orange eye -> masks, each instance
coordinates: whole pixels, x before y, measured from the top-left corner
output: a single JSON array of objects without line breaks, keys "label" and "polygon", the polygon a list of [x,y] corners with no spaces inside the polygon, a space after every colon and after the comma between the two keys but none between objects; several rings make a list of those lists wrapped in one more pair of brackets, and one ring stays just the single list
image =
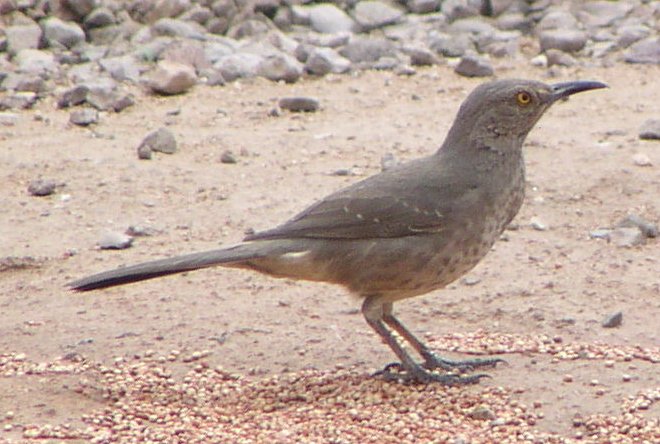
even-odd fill
[{"label": "orange eye", "polygon": [[531,95],[527,92],[523,91],[517,93],[516,98],[517,103],[522,106],[528,105],[532,100],[532,99]]}]

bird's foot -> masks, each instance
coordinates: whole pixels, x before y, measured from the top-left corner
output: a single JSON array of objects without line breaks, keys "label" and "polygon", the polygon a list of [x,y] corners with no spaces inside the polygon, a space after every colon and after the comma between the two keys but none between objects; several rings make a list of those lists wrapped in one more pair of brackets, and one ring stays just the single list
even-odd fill
[{"label": "bird's foot", "polygon": [[478,374],[466,376],[462,376],[458,374],[450,373],[440,374],[426,369],[420,366],[415,366],[410,369],[406,369],[402,364],[396,362],[389,364],[382,370],[375,373],[374,376],[378,376],[382,377],[387,381],[392,381],[413,384],[422,384],[437,383],[448,386],[469,385],[478,383],[483,378],[491,377],[486,374]]},{"label": "bird's foot", "polygon": [[480,359],[480,358],[465,360],[459,360],[455,361],[439,357],[433,354],[424,355],[425,360],[424,367],[429,370],[438,369],[442,369],[448,371],[457,370],[463,373],[472,371],[475,369],[487,367],[491,368],[495,367],[498,363],[505,363],[505,360],[498,358],[490,358]]}]

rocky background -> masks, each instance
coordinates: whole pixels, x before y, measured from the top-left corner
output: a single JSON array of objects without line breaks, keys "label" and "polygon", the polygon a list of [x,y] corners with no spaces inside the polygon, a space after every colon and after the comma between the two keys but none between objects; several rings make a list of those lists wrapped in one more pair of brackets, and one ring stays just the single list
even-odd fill
[{"label": "rocky background", "polygon": [[606,1],[516,0],[409,0],[400,2],[373,0],[326,2],[309,2],[294,0],[133,0],[0,0],[0,110],[29,108],[42,97],[55,93],[59,107],[90,105],[70,116],[74,124],[87,125],[98,121],[98,110],[119,112],[139,100],[124,89],[126,84],[143,85],[148,92],[167,95],[183,93],[198,83],[221,85],[238,79],[259,76],[275,81],[295,82],[305,76],[322,76],[329,73],[347,73],[367,69],[392,70],[401,75],[414,75],[418,66],[449,63],[460,76],[496,76],[492,61],[499,58],[513,64],[530,64],[554,70],[573,65],[606,66],[616,63],[660,64],[660,2],[641,0]]}]

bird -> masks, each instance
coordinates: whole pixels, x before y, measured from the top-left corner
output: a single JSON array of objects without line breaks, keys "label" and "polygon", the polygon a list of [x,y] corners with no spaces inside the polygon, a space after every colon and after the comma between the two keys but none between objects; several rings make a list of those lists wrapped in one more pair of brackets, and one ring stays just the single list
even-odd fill
[{"label": "bird", "polygon": [[394,316],[393,303],[443,288],[469,271],[487,254],[521,207],[525,192],[524,140],[543,114],[556,102],[578,93],[608,87],[599,81],[579,80],[552,84],[520,79],[500,79],[478,85],[462,103],[444,141],[434,153],[393,167],[332,193],[275,228],[247,235],[242,242],[212,250],[152,261],[95,274],[69,283],[70,288],[77,291],[90,291],[215,266],[248,269],[279,278],[326,282],[340,285],[362,300],[361,311],[367,323],[391,349],[399,360],[376,373],[389,380],[426,384],[461,385],[477,383],[488,374],[473,372],[503,362],[497,358],[451,360],[437,355]]}]

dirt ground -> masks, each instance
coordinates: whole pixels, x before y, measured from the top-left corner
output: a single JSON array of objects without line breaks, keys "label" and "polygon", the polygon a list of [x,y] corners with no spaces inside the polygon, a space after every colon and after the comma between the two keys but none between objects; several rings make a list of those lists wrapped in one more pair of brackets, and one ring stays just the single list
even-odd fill
[{"label": "dirt ground", "polygon": [[[308,80],[290,86],[256,79],[216,88],[200,86],[184,96],[160,98],[137,93],[137,105],[119,114],[103,114],[99,125],[87,129],[68,124],[69,111],[56,109],[52,98],[21,114],[18,123],[0,129],[0,354],[19,353],[32,362],[52,361],[72,352],[101,363],[148,353],[209,351],[208,364],[253,379],[310,368],[331,373],[339,365],[368,375],[394,358],[363,321],[356,301],[340,288],[321,284],[272,279],[254,273],[217,268],[81,295],[66,290],[66,282],[92,273],[145,260],[203,250],[239,241],[247,230],[270,228],[332,191],[379,171],[381,157],[389,152],[402,161],[425,155],[439,147],[461,101],[481,80],[457,77],[448,67],[435,67],[404,78],[384,71]],[[656,223],[660,220],[660,143],[638,140],[638,130],[644,119],[660,117],[660,66],[616,66],[566,71],[550,80],[537,68],[499,69],[500,77],[527,77],[551,82],[585,78],[607,82],[611,88],[578,95],[550,110],[526,140],[527,196],[516,225],[475,270],[443,291],[397,304],[396,309],[402,320],[441,353],[460,358],[461,345],[452,348],[451,334],[511,334],[521,338],[551,337],[554,343],[639,350],[626,359],[556,359],[549,353],[529,351],[502,354],[509,364],[495,368],[481,385],[511,388],[523,403],[537,402],[544,416],[535,427],[570,439],[576,415],[620,415],[622,401],[642,391],[660,389],[660,250],[657,239],[630,249],[588,237],[591,230],[612,226],[630,212]],[[76,375],[24,375],[0,378],[0,439],[21,439],[20,426],[2,432],[2,424],[79,424],[81,415],[104,407],[105,401],[73,391]],[[172,129],[180,146],[174,155],[156,154],[152,161],[137,160],[136,147],[148,132],[164,125]],[[99,250],[95,245],[105,231],[125,231],[130,225],[151,228],[155,235],[136,238],[132,248],[119,251]],[[317,113],[269,115],[281,96],[308,95],[320,99],[321,109]],[[33,198],[27,191],[28,183],[38,177],[63,183],[55,195]],[[601,328],[603,318],[620,310],[624,321],[619,328]],[[637,167],[631,158],[639,152],[649,157],[653,166]],[[221,163],[220,156],[229,149],[237,156],[237,164]],[[660,417],[660,401],[645,410],[646,417]],[[549,227],[544,231],[534,230],[529,222],[535,216]],[[1,419],[6,411],[15,412],[11,421]],[[182,373],[180,362],[170,367]]]}]

